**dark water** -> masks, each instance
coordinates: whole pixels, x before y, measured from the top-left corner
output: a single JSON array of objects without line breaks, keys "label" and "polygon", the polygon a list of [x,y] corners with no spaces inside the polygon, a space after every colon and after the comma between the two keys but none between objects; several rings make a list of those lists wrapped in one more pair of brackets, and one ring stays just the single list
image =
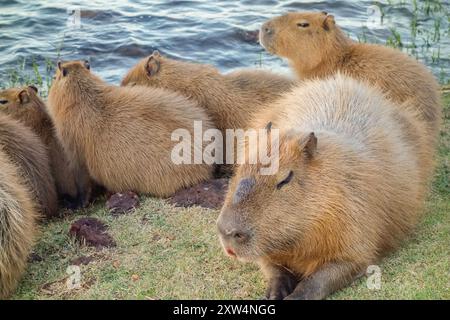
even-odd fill
[{"label": "dark water", "polygon": [[288,72],[286,62],[269,55],[257,44],[255,31],[265,20],[288,11],[309,10],[324,10],[334,14],[339,24],[355,39],[399,46],[428,65],[441,82],[448,82],[450,71],[449,1],[414,1],[273,1],[269,0],[257,1],[243,0],[237,1],[175,0],[171,1],[117,0],[50,1],[44,0],[0,0],[0,85],[5,86],[20,82],[40,82],[45,87],[48,76],[52,74],[52,64],[60,57],[65,60],[72,59],[90,59],[94,70],[109,82],[118,83],[128,68],[155,49],[172,57],[213,64],[225,71],[243,67],[260,67]]}]

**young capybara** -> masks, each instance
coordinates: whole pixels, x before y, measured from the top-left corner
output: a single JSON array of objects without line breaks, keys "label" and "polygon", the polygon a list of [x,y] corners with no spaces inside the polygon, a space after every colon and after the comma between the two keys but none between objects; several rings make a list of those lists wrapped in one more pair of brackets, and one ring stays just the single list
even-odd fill
[{"label": "young capybara", "polygon": [[28,128],[9,116],[0,112],[0,146],[13,162],[17,165],[34,197],[37,204],[36,207],[44,216],[49,217],[55,216],[58,212],[58,207],[57,194],[54,180],[51,172],[47,150],[39,137]]},{"label": "young capybara", "polygon": [[428,184],[422,176],[430,171],[423,166],[433,157],[432,147],[427,141],[426,126],[411,113],[395,106],[376,89],[340,74],[330,78],[305,82],[274,105],[277,113],[268,129],[270,134],[274,134],[274,128],[280,129],[279,150],[279,172],[273,175],[260,175],[261,165],[241,164],[232,180],[218,223],[218,229],[225,252],[241,260],[258,262],[269,281],[267,299],[323,299],[333,292],[349,284],[357,277],[364,274],[368,266],[376,263],[388,252],[397,247],[414,227],[421,215]]},{"label": "young capybara", "polygon": [[[194,121],[202,121],[203,130],[212,128],[211,122],[204,111],[186,98],[176,93],[156,88],[152,90],[137,86],[132,88],[118,87],[108,85],[90,71],[88,62],[73,61],[58,64],[54,82],[49,93],[48,110],[56,129],[58,137],[71,158],[75,159],[78,169],[77,178],[86,171],[93,180],[112,192],[122,192],[130,190],[140,193],[146,193],[162,197],[169,196],[182,188],[193,185],[210,178],[212,167],[205,164],[175,164],[170,155],[175,144],[170,138],[176,129],[184,129],[193,137]],[[203,147],[192,142],[192,154]]]},{"label": "young capybara", "polygon": [[324,12],[320,13],[313,12],[287,13],[263,24],[260,33],[260,43],[271,53],[288,59],[301,79],[318,78],[328,77],[338,71],[360,80],[367,81],[381,89],[398,106],[402,106],[404,102],[409,101],[408,106],[417,109],[419,118],[427,123],[429,131],[428,140],[435,145],[437,141],[441,117],[441,99],[437,82],[431,73],[421,63],[398,50],[378,45],[353,42],[336,24],[334,17]]},{"label": "young capybara", "polygon": [[217,128],[223,131],[227,129],[247,129],[250,119],[267,105],[279,98],[294,86],[294,80],[287,77],[260,70],[242,70],[236,71],[223,75],[214,66],[175,60],[163,56],[156,50],[152,55],[143,59],[129,71],[122,81],[122,86],[142,85],[167,89],[182,93],[185,96],[194,98],[207,112],[213,120]]},{"label": "young capybara", "polygon": [[47,147],[50,161],[50,165],[56,185],[58,196],[70,206],[76,206],[77,192],[74,173],[72,169],[65,153],[55,134],[53,125],[50,118],[47,113],[44,101],[37,95],[38,89],[32,86],[21,88],[11,88],[6,90],[0,91],[0,101],[3,103],[0,107],[0,111],[5,113],[32,129],[34,133],[38,135]]},{"label": "young capybara", "polygon": [[0,255],[0,299],[7,299],[13,292],[25,269],[28,257],[31,251],[36,236],[38,212],[34,197],[24,176],[21,169],[15,162],[16,160],[4,151],[0,144]]}]

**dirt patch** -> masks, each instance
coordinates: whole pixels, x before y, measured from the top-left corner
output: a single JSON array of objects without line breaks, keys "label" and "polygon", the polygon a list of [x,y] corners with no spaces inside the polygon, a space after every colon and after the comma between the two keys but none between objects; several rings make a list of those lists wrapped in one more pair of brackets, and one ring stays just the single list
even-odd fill
[{"label": "dirt patch", "polygon": [[110,196],[106,204],[107,208],[112,215],[116,216],[128,213],[136,209],[139,205],[139,199],[138,195],[130,191],[125,193],[117,193]]},{"label": "dirt patch", "polygon": [[95,259],[91,256],[81,256],[76,258],[72,260],[71,261],[71,265],[75,265],[78,266],[83,265],[87,265]]},{"label": "dirt patch", "polygon": [[95,218],[81,218],[72,224],[69,231],[69,235],[77,240],[81,243],[98,249],[112,247],[116,246],[114,239],[107,232],[107,226],[101,221]]},{"label": "dirt patch", "polygon": [[177,207],[187,207],[198,206],[211,209],[220,209],[222,206],[224,201],[228,186],[228,179],[223,178],[221,179],[214,179],[200,184],[190,188],[184,189],[178,192],[171,197],[168,201]]}]

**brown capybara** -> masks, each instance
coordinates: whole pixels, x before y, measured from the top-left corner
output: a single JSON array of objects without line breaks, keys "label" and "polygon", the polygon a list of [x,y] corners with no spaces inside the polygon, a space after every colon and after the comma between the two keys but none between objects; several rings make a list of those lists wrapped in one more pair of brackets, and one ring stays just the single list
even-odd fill
[{"label": "brown capybara", "polygon": [[[80,177],[85,170],[92,179],[112,192],[123,192],[131,190],[140,193],[146,193],[161,197],[169,196],[178,190],[198,183],[209,178],[212,170],[211,166],[204,164],[176,164],[171,157],[175,143],[172,139],[172,134],[179,129],[194,137],[193,130],[195,121],[201,121],[204,130],[214,127],[204,111],[186,98],[176,93],[156,88],[152,90],[138,86],[130,88],[112,86],[107,84],[91,72],[88,62],[73,61],[58,64],[54,82],[49,93],[48,110],[56,129],[58,137],[71,158],[76,160]],[[195,155],[202,147],[201,143],[192,143],[191,153]]]},{"label": "brown capybara", "polygon": [[[37,204],[36,207],[44,216],[49,217],[55,216],[58,212],[58,205],[57,194],[54,180],[51,172],[47,150],[39,137],[31,131],[31,129],[25,126],[16,120],[7,115],[0,112],[0,146],[9,157],[18,167],[27,183],[30,190],[33,194]],[[2,104],[0,100],[0,110]]]},{"label": "brown capybara", "polygon": [[380,88],[398,106],[402,106],[407,100],[409,106],[418,110],[419,119],[425,121],[429,130],[428,136],[430,143],[436,144],[438,136],[442,109],[438,83],[430,72],[421,63],[398,50],[379,45],[359,43],[353,41],[336,25],[334,17],[324,12],[320,13],[312,12],[290,13],[277,17],[263,24],[260,33],[260,42],[270,53],[287,58],[301,79],[320,78],[326,77],[339,71],[357,79],[365,81]]},{"label": "brown capybara", "polygon": [[67,205],[76,207],[77,190],[74,173],[72,169],[65,153],[55,134],[53,125],[50,118],[47,113],[44,101],[37,95],[38,89],[32,86],[21,88],[11,88],[6,90],[0,91],[0,100],[2,104],[0,107],[0,111],[5,113],[32,129],[34,133],[38,135],[47,147],[50,161],[50,165],[56,185],[58,195]]},{"label": "brown capybara", "polygon": [[423,167],[433,155],[432,147],[427,141],[426,126],[411,113],[395,106],[376,89],[350,78],[338,74],[330,78],[307,81],[273,106],[280,111],[273,118],[269,134],[275,134],[275,128],[280,130],[279,147],[279,171],[273,175],[260,175],[261,165],[241,164],[232,180],[218,223],[218,229],[225,252],[241,260],[258,262],[269,281],[267,299],[323,299],[365,273],[368,266],[377,263],[386,253],[397,247],[414,227],[420,218],[427,189],[426,179],[421,177],[428,169]]},{"label": "brown capybara", "polygon": [[163,56],[156,50],[152,55],[143,59],[129,71],[122,81],[122,86],[142,85],[167,89],[182,93],[185,96],[193,98],[206,110],[213,120],[217,128],[223,131],[227,129],[247,129],[250,119],[266,105],[276,100],[292,88],[295,83],[293,79],[261,70],[245,70],[235,71],[228,74],[221,74],[214,66],[175,60]]},{"label": "brown capybara", "polygon": [[25,178],[23,176],[21,169],[9,155],[0,147],[0,256],[0,299],[7,299],[13,292],[25,269],[28,257],[33,246],[37,230],[37,219],[39,215],[34,201],[34,197]]}]

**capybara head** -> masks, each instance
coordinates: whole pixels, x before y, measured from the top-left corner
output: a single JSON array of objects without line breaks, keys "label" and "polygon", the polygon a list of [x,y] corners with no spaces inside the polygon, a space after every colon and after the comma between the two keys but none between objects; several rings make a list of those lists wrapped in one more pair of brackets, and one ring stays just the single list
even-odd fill
[{"label": "capybara head", "polygon": [[217,223],[219,233],[222,244],[226,253],[244,261],[249,261],[264,257],[291,252],[302,243],[303,238],[307,232],[316,221],[315,216],[320,210],[321,204],[316,193],[320,183],[323,188],[321,192],[326,193],[326,178],[322,179],[320,175],[321,160],[317,151],[318,143],[315,133],[301,133],[292,131],[281,135],[279,147],[280,160],[278,173],[271,175],[260,175],[260,164],[246,164],[239,167],[230,184],[229,191]]},{"label": "capybara head", "polygon": [[138,62],[128,73],[123,79],[121,83],[122,86],[133,86],[138,85],[172,89],[183,90],[189,87],[192,80],[199,76],[200,78],[205,77],[210,73],[216,74],[217,70],[212,66],[171,59],[160,54],[156,49],[151,55]]},{"label": "capybara head", "polygon": [[308,68],[313,68],[322,62],[322,60],[328,56],[339,41],[345,41],[345,38],[341,31],[336,25],[334,17],[325,12],[302,12],[298,13],[290,13],[280,16],[268,21],[262,25],[260,32],[260,43],[266,50],[273,54],[296,61],[297,64],[300,60]]},{"label": "capybara head", "polygon": [[56,73],[55,78],[55,82],[64,81],[69,81],[73,78],[83,78],[83,75],[90,74],[90,65],[89,61],[85,60],[86,61],[70,61],[66,62],[58,61]]},{"label": "capybara head", "polygon": [[39,114],[43,111],[43,103],[40,99],[38,95],[38,90],[36,86],[30,85],[30,86],[18,88],[12,88],[0,91],[0,111],[10,115],[14,118],[20,120],[24,120],[34,114]]},{"label": "capybara head", "polygon": [[121,83],[122,86],[149,85],[152,85],[156,80],[161,69],[161,64],[162,58],[159,51],[155,50],[151,55],[143,59],[136,65],[131,69],[123,79]]},{"label": "capybara head", "polygon": [[91,97],[88,91],[92,89],[94,91],[93,84],[102,81],[91,72],[90,62],[86,61],[78,61],[58,62],[54,80],[50,89],[48,100],[49,104],[48,106],[50,111],[55,104],[66,109],[74,107],[73,103],[77,103],[78,99],[83,98],[87,99]]}]

